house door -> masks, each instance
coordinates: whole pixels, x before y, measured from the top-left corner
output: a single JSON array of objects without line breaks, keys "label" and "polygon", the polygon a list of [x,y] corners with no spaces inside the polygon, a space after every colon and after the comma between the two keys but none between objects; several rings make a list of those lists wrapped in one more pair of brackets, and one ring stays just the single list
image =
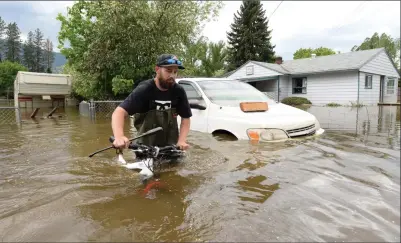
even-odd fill
[{"label": "house door", "polygon": [[385,76],[380,76],[380,89],[379,98],[379,102],[381,103],[383,102],[384,94],[384,86]]}]

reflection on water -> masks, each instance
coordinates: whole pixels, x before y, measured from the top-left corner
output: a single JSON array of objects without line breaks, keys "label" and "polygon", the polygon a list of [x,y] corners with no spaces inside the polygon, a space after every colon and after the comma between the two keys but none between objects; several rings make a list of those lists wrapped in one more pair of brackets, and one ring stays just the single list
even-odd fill
[{"label": "reflection on water", "polygon": [[316,116],[322,127],[330,131],[341,131],[348,135],[357,136],[359,140],[365,144],[385,146],[395,149],[400,149],[400,106],[370,106],[355,108],[357,107],[321,107],[313,106],[305,110]]},{"label": "reflection on water", "polygon": [[[94,122],[85,117],[80,117],[75,109],[59,109],[52,118],[44,118],[45,111],[34,119],[29,118],[30,110],[24,111],[22,126],[0,125],[0,159],[2,166],[0,173],[0,229],[4,241],[281,241],[400,241],[400,130],[399,107],[363,107],[359,108],[341,107],[312,107],[306,110],[317,116],[326,133],[319,137],[301,138],[278,143],[253,145],[245,141],[235,141],[191,131],[189,138],[191,148],[184,163],[163,172],[161,176],[162,187],[152,189],[146,193],[136,173],[117,166],[115,152],[110,150],[88,159],[89,153],[109,145],[108,137],[111,133],[110,120],[98,120]],[[135,132],[128,122],[125,129],[127,134],[134,137]],[[126,152],[127,159],[132,153]]]}]

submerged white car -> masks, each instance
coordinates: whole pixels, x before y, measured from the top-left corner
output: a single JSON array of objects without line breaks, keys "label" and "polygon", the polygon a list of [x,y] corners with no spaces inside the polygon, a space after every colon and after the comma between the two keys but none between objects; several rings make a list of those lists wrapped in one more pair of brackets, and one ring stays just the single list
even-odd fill
[{"label": "submerged white car", "polygon": [[[324,132],[315,116],[303,110],[280,103],[277,103],[249,84],[236,80],[220,78],[182,78],[176,80],[186,91],[190,104],[193,115],[191,119],[191,130],[196,131],[213,134],[218,133],[227,133],[231,134],[240,140],[251,140],[260,142],[267,141],[280,141],[300,136],[320,135]],[[178,124],[180,124],[180,118],[178,115]]]}]

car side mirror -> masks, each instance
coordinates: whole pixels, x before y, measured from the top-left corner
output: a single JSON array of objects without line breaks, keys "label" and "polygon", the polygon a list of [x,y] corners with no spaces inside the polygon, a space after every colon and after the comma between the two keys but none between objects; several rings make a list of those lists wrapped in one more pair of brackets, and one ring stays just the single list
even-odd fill
[{"label": "car side mirror", "polygon": [[198,101],[192,101],[192,99],[189,103],[190,108],[202,110],[205,110],[206,108],[206,106],[202,104]]}]

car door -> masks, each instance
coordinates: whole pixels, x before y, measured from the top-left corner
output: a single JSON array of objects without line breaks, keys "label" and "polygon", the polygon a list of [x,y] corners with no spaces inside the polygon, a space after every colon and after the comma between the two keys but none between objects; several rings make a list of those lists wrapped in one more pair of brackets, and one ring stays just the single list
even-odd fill
[{"label": "car door", "polygon": [[[195,85],[191,82],[183,80],[177,82],[183,87],[186,92],[189,103],[197,103],[207,108],[205,109],[196,108],[192,107],[191,109],[192,113],[190,129],[191,130],[202,132],[207,132],[208,116],[208,105],[204,99],[203,100],[202,94]],[[180,116],[178,122],[180,123],[181,121]]]}]

